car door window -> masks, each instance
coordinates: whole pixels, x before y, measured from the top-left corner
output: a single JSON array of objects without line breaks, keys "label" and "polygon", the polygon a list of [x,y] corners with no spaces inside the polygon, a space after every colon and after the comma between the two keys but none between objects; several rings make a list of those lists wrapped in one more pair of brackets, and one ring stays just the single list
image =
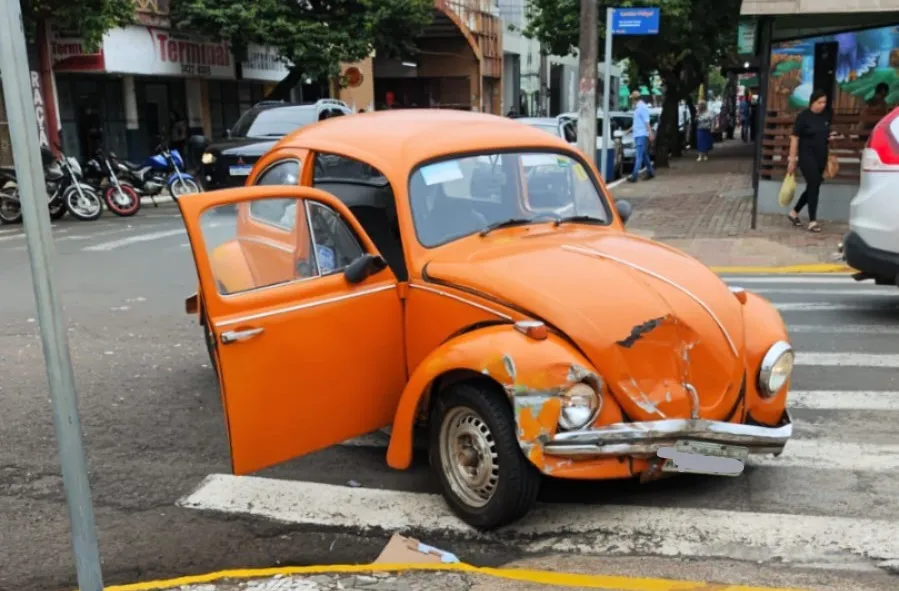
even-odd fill
[{"label": "car door window", "polygon": [[311,228],[317,266],[320,275],[326,275],[341,271],[364,253],[364,251],[354,233],[337,212],[323,204],[312,202],[307,202],[307,213]]},{"label": "car door window", "polygon": [[[293,230],[296,217],[296,199],[265,199],[250,202],[249,207],[250,215],[257,221],[270,224],[288,230]],[[273,164],[260,175],[256,181],[255,185],[282,185],[295,186],[299,183],[301,168],[300,160],[290,159]]]}]

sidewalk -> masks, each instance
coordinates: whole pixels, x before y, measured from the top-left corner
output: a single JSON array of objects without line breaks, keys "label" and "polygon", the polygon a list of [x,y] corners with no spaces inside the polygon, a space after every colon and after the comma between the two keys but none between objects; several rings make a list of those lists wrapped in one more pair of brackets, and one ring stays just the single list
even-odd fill
[{"label": "sidewalk", "polygon": [[819,235],[806,231],[807,222],[800,228],[792,227],[786,217],[787,210],[781,215],[759,215],[757,229],[751,230],[753,144],[744,144],[738,140],[724,140],[711,151],[708,161],[696,162],[696,153],[691,150],[681,158],[672,160],[670,169],[657,169],[656,179],[633,184],[625,182],[613,188],[612,193],[617,199],[626,199],[634,205],[634,212],[628,224],[628,230],[668,244],[698,258],[707,265],[718,267],[746,266],[757,267],[773,267],[841,262],[836,259],[838,246],[848,229],[848,224],[822,223],[823,230]]}]

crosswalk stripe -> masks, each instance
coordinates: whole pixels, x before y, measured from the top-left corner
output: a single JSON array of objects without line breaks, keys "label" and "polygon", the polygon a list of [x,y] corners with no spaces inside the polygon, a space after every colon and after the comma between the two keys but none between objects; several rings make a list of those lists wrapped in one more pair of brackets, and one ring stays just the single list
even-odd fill
[{"label": "crosswalk stripe", "polygon": [[899,290],[894,287],[890,288],[870,288],[860,287],[855,289],[832,289],[824,290],[813,288],[809,289],[787,288],[783,289],[775,288],[752,289],[751,291],[760,295],[768,296],[773,295],[802,295],[807,296],[812,295],[824,297],[835,296],[851,296],[868,297],[872,296],[889,297],[899,297]]},{"label": "crosswalk stripe", "polygon": [[861,367],[899,368],[899,354],[840,353],[797,352],[795,356],[795,366]]},{"label": "crosswalk stripe", "polygon": [[870,335],[877,334],[894,335],[899,335],[899,326],[865,325],[828,325],[788,324],[788,331],[790,334],[799,333],[817,333]]},{"label": "crosswalk stripe", "polygon": [[[773,302],[775,308],[782,312],[809,312],[832,311],[852,311],[882,309],[887,307],[884,302],[866,303],[848,303],[834,304],[815,302]],[[899,298],[894,302],[889,302],[893,304],[899,303]]]},{"label": "crosswalk stripe", "polygon": [[[685,556],[713,556],[732,557],[735,548],[759,561],[788,556],[793,561],[812,562],[840,555],[841,567],[851,561],[863,565],[862,557],[886,559],[899,557],[899,536],[895,536],[895,523],[887,520],[702,509],[603,505],[559,505],[540,504],[521,521],[502,529],[501,535],[551,536],[521,543],[529,551],[548,549],[601,554],[646,553]],[[338,527],[361,531],[375,529],[449,533],[468,538],[484,537],[452,514],[440,495],[380,489],[355,488],[308,482],[222,474],[212,474],[195,490],[176,503],[184,508],[258,516],[286,523]]]},{"label": "crosswalk stripe", "polygon": [[788,393],[788,404],[790,408],[820,410],[889,411],[899,411],[899,391],[834,391],[830,390],[804,391],[793,390]]},{"label": "crosswalk stripe", "polygon": [[135,235],[86,247],[81,250],[94,252],[101,251],[109,251],[136,243],[152,241],[178,235],[183,235],[186,231],[182,228],[179,229],[155,232]]},{"label": "crosswalk stripe", "polygon": [[871,286],[874,283],[857,282],[849,276],[844,275],[840,276],[799,276],[779,277],[769,276],[761,277],[757,276],[751,277],[721,277],[726,283],[738,285],[743,284],[822,284]]}]

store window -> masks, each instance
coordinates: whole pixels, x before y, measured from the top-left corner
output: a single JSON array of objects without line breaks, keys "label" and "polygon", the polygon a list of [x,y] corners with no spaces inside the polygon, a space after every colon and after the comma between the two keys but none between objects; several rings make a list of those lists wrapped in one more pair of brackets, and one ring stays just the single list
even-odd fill
[{"label": "store window", "polygon": [[58,75],[56,81],[60,112],[60,120],[63,132],[63,148],[66,154],[83,162],[98,146],[123,156],[128,154],[124,106],[123,87],[120,79],[95,76],[82,76]]},{"label": "store window", "polygon": [[230,81],[208,81],[208,88],[212,134],[213,139],[224,138],[226,130],[231,128],[241,115],[255,104],[263,100],[265,95],[265,85],[261,83],[242,81],[238,82]]}]

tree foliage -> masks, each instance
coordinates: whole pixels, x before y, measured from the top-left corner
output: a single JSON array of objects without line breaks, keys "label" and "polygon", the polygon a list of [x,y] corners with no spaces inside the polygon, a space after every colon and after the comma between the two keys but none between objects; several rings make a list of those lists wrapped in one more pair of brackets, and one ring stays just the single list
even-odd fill
[{"label": "tree foliage", "polygon": [[180,28],[204,33],[208,37],[229,41],[237,56],[242,56],[250,43],[275,47],[282,59],[291,66],[292,74],[312,77],[336,76],[340,63],[360,61],[374,51],[393,56],[414,54],[414,41],[433,19],[433,0],[308,0],[304,2],[277,0],[179,0],[173,8],[175,20]]},{"label": "tree foliage", "polygon": [[[617,36],[614,41],[614,60],[629,58],[632,81],[645,80],[654,72],[658,73],[665,87],[665,99],[656,157],[663,165],[667,160],[667,149],[677,130],[677,106],[680,100],[698,88],[712,65],[718,64],[735,49],[741,0],[597,0],[599,4],[599,37],[605,39],[605,9],[609,7],[661,7],[660,34],[649,36]],[[563,55],[577,51],[579,0],[528,0],[529,23],[524,31],[525,35],[537,39],[552,53]]]},{"label": "tree foliage", "polygon": [[133,0],[22,0],[23,15],[31,26],[39,18],[52,18],[55,26],[62,30],[71,31],[81,38],[89,51],[99,48],[104,34],[112,28],[127,26],[135,21],[135,5]]}]

